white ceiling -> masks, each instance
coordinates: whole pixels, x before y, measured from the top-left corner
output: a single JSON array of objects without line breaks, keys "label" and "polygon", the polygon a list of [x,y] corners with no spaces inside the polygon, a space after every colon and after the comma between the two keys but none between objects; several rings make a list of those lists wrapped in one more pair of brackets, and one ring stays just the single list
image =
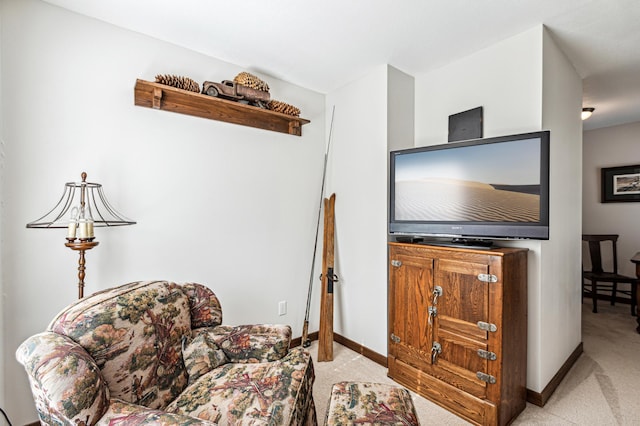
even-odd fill
[{"label": "white ceiling", "polygon": [[636,0],[240,0],[44,0],[49,3],[178,45],[240,66],[250,71],[270,76],[323,93],[329,92],[368,73],[372,66],[387,63],[411,75],[437,68],[541,24],[546,26],[583,79],[584,94],[583,105],[597,108],[594,115],[583,124],[586,130],[631,122],[640,121],[640,1]]}]

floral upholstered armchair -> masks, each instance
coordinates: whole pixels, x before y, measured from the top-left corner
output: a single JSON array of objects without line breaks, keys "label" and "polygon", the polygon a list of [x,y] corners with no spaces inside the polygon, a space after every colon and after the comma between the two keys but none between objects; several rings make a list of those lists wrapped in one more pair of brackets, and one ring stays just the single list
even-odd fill
[{"label": "floral upholstered armchair", "polygon": [[94,294],[67,307],[51,322],[46,331],[28,338],[18,349],[16,355],[27,371],[41,423],[49,425],[189,425],[193,424],[244,425],[316,425],[316,417],[312,394],[314,372],[310,355],[300,348],[289,349],[291,328],[284,325],[221,326],[222,312],[218,299],[209,288],[196,283],[177,284],[165,281],[147,281],[131,283]]}]

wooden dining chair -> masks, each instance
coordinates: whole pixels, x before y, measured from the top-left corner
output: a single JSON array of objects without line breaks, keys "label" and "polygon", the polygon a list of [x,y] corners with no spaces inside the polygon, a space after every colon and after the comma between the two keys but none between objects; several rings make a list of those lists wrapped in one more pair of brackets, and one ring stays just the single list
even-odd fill
[{"label": "wooden dining chair", "polygon": [[[638,278],[624,275],[618,273],[617,250],[617,241],[620,235],[614,234],[582,234],[582,240],[588,244],[589,257],[591,262],[591,270],[585,270],[583,265],[582,279],[583,277],[583,295],[591,295],[593,302],[593,312],[597,314],[597,308],[598,290],[610,291],[610,297],[611,305],[614,305],[616,301],[624,301],[626,304],[627,298],[618,298],[618,294],[626,295],[630,298],[629,302],[631,305],[631,314],[636,316],[636,306],[637,302],[636,295],[638,282]],[[612,271],[603,271],[603,250],[611,250],[612,258]],[[630,284],[630,289],[619,289],[617,284]],[[589,281],[590,285],[585,282]]]}]

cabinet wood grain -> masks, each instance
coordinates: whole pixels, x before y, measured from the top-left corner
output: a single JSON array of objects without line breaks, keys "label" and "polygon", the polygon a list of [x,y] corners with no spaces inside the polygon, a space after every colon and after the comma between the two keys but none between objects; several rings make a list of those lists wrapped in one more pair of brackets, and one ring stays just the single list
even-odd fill
[{"label": "cabinet wood grain", "polygon": [[527,303],[527,249],[501,248],[489,250],[463,249],[399,243],[389,243],[389,351],[388,356],[389,376],[400,383],[471,422],[480,425],[504,425],[509,423],[526,407]]}]

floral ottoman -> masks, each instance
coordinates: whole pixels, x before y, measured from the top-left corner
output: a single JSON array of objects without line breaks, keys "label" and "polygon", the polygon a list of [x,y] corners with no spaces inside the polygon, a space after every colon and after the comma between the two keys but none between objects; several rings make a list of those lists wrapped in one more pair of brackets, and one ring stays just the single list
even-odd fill
[{"label": "floral ottoman", "polygon": [[344,426],[356,424],[361,425],[379,425],[418,426],[419,424],[410,393],[406,389],[390,385],[375,383],[353,382],[341,382],[333,385],[330,399],[325,420],[325,426]]}]

